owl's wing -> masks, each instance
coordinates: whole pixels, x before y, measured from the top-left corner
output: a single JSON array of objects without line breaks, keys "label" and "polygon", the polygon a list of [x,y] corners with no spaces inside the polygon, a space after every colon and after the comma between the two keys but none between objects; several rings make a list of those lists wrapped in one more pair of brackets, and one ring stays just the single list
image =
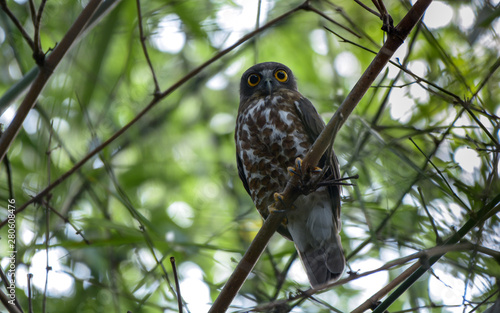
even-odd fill
[{"label": "owl's wing", "polygon": [[251,195],[249,187],[244,171],[244,169],[242,161],[237,153],[236,157],[237,159],[237,167],[239,176],[248,194]]},{"label": "owl's wing", "polygon": [[304,97],[300,97],[300,99],[295,102],[297,110],[302,121],[310,138],[314,141],[325,127],[325,123],[324,122],[319,115],[317,111],[313,105],[308,99]]},{"label": "owl's wing", "polygon": [[[302,96],[300,99],[295,102],[298,113],[309,137],[313,143],[325,127],[325,123],[324,122],[311,102],[306,98]],[[340,178],[340,172],[338,162],[332,147],[329,147],[322,157],[318,166],[323,167],[327,166],[328,168],[325,176],[327,177],[333,174],[333,179],[337,179]],[[333,206],[331,207],[336,217],[337,228],[340,232],[340,210],[341,206],[340,199],[340,194],[341,186],[330,186],[328,187]]]}]

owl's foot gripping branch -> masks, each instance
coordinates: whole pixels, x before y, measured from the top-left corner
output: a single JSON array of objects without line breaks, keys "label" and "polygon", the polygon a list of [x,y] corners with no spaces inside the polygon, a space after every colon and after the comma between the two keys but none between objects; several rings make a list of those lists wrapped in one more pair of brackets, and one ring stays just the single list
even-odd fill
[{"label": "owl's foot gripping branch", "polygon": [[311,169],[306,169],[302,166],[302,162],[303,162],[301,158],[296,158],[294,167],[288,167],[287,170],[290,175],[299,177],[299,184],[297,188],[300,193],[306,195],[311,193],[315,191],[320,187],[326,185],[321,183],[329,179],[329,177],[325,179],[325,175],[327,172],[327,167],[323,169],[319,167],[315,167]]}]

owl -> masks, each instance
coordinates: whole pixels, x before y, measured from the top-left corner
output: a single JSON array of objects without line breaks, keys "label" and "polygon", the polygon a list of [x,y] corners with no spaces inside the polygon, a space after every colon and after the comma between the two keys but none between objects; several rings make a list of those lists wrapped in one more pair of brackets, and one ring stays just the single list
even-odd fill
[{"label": "owl", "polygon": [[[313,104],[298,91],[295,78],[291,70],[285,65],[274,62],[265,62],[253,66],[243,73],[240,84],[240,101],[235,132],[236,155],[239,176],[246,190],[251,197],[257,209],[265,220],[269,214],[269,206],[275,202],[274,193],[283,191],[292,173],[289,168],[296,167],[296,158],[303,158],[325,126]],[[341,227],[340,214],[341,209],[340,196],[341,188],[338,184],[321,187],[306,195],[300,195],[295,202],[293,207],[287,210],[285,222],[279,226],[278,232],[294,243],[304,267],[311,285],[315,287],[338,279],[344,270],[345,261],[339,233]],[[333,150],[329,148],[322,157],[319,165],[326,175],[335,179],[340,179],[339,165]]]}]

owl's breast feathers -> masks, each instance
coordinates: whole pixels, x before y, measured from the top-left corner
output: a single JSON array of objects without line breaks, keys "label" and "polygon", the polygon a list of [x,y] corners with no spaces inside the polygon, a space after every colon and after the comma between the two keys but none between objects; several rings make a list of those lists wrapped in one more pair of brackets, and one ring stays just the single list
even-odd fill
[{"label": "owl's breast feathers", "polygon": [[241,163],[243,173],[246,183],[245,187],[251,196],[257,208],[263,217],[267,217],[268,213],[267,207],[274,202],[273,193],[282,191],[288,179],[287,167],[293,166],[296,157],[303,157],[312,144],[311,138],[307,134],[303,124],[297,111],[297,103],[302,97],[299,92],[291,90],[280,90],[267,97],[251,97],[241,105],[236,127],[236,143],[237,155]]}]

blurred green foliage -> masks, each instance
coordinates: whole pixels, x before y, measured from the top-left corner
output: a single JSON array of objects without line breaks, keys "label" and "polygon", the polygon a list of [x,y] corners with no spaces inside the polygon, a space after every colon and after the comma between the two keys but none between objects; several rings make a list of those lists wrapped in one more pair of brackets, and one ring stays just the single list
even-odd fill
[{"label": "blurred green foliage", "polygon": [[[384,41],[381,21],[353,1],[310,1],[313,6],[358,35],[360,39],[313,12],[299,11],[258,35],[215,62],[165,98],[131,128],[51,192],[51,197],[17,214],[17,298],[26,313],[28,306],[27,272],[33,274],[31,302],[35,312],[87,312],[178,312],[170,256],[176,257],[182,294],[190,312],[206,312],[261,225],[261,220],[239,180],[236,169],[233,132],[239,99],[240,74],[256,62],[277,61],[289,65],[298,79],[299,90],[312,101],[327,121],[375,55],[353,44],[377,51]],[[499,42],[499,7],[489,2],[434,1],[446,5],[452,20],[437,29],[430,20],[417,26],[394,60],[415,74],[411,75],[390,64],[341,129],[335,145],[344,177],[359,174],[353,185],[343,188],[343,242],[352,272],[371,270],[391,260],[431,247],[450,235],[500,192],[499,173],[500,78],[498,74]],[[6,165],[0,168],[0,217],[4,220],[11,191],[19,207],[136,116],[153,99],[154,81],[141,47],[136,1],[119,1],[84,34],[56,70],[8,153],[13,190],[9,189]],[[296,1],[172,1],[146,0],[140,1],[147,48],[162,92],[187,73],[252,30],[300,4]],[[499,288],[494,284],[500,275],[498,260],[478,251],[450,252],[390,308],[390,312],[425,306],[424,312],[467,312]],[[229,311],[243,312],[308,288],[292,243],[276,235]],[[21,80],[35,65],[30,49],[11,21],[0,10],[0,96],[9,91],[19,95],[15,101],[3,104],[1,122],[8,124],[23,97]],[[305,301],[288,303],[294,312],[333,312],[333,307],[343,312],[354,309],[403,270],[404,266],[340,286]],[[48,1],[42,18],[41,41],[44,52],[55,46],[81,11],[85,1]],[[466,240],[500,252],[500,225],[497,213],[467,235]],[[30,34],[34,32],[27,1],[6,1],[9,8]],[[397,24],[411,6],[407,1],[386,1],[387,8]],[[1,231],[0,251],[8,251],[5,226]],[[292,266],[281,287],[278,282],[290,262]],[[46,267],[52,266],[45,294]],[[4,271],[10,259],[1,254]],[[475,312],[482,312],[489,306],[485,303]],[[333,29],[342,39],[322,27]],[[49,265],[45,257],[48,245]]]}]

